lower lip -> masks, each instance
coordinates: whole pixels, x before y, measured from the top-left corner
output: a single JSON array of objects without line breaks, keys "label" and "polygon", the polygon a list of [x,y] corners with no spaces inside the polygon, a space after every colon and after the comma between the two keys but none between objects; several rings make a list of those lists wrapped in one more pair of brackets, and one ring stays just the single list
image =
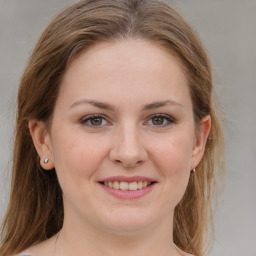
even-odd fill
[{"label": "lower lip", "polygon": [[154,183],[150,185],[147,187],[141,189],[135,190],[120,190],[108,187],[100,183],[99,183],[104,190],[111,195],[121,199],[136,199],[144,196],[150,192],[153,188],[156,183]]}]

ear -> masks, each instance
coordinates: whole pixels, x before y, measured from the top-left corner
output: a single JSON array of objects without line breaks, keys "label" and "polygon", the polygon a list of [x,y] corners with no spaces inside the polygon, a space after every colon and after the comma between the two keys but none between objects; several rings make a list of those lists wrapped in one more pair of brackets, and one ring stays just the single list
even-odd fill
[{"label": "ear", "polygon": [[192,158],[190,170],[193,170],[200,162],[204,154],[206,142],[211,128],[211,117],[208,115],[202,119],[200,123],[199,128],[196,132],[196,133],[193,150],[192,154]]},{"label": "ear", "polygon": [[32,139],[35,147],[40,158],[40,164],[42,168],[46,170],[50,170],[54,168],[53,157],[51,143],[50,137],[45,123],[41,121],[31,120],[29,122],[29,128]]}]

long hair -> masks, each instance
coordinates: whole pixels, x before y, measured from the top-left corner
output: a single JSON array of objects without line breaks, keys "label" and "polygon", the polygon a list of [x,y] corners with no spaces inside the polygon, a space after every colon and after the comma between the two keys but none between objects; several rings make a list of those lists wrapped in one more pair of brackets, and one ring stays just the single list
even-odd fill
[{"label": "long hair", "polygon": [[43,121],[50,125],[55,104],[63,75],[72,59],[82,51],[98,42],[132,39],[143,39],[158,43],[180,58],[189,82],[189,88],[192,101],[195,123],[199,124],[201,119],[207,115],[211,116],[211,129],[207,142],[204,156],[197,168],[197,172],[191,175],[187,189],[181,201],[176,207],[174,215],[174,228],[173,235],[175,244],[183,250],[198,256],[202,256],[209,244],[206,239],[208,227],[212,224],[213,202],[217,186],[216,176],[218,180],[221,176],[223,160],[224,141],[220,121],[220,115],[214,104],[212,77],[210,64],[202,45],[196,34],[181,16],[166,2],[159,0],[82,0],[72,5],[60,13],[49,25],[40,38],[30,58],[22,78],[19,88],[13,159],[11,190],[9,205],[2,226],[2,244],[0,248],[0,255],[5,256],[17,253],[54,235],[62,228],[64,214],[61,189],[58,182],[55,170],[45,171],[40,167],[39,159],[31,138],[27,122],[34,119]]}]

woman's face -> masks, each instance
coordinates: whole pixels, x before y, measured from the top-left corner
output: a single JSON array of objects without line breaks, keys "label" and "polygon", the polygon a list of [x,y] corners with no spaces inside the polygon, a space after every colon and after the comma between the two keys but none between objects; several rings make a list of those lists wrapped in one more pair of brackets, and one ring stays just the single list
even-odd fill
[{"label": "woman's face", "polygon": [[210,121],[208,117],[202,122],[198,131],[195,130],[192,106],[187,80],[182,69],[179,59],[160,46],[151,42],[135,40],[129,40],[110,43],[100,43],[83,52],[72,61],[64,76],[54,112],[51,129],[44,137],[44,144],[40,152],[41,156],[50,159],[50,164],[42,166],[46,169],[54,166],[63,192],[65,219],[74,225],[82,222],[91,227],[109,232],[120,233],[138,232],[162,225],[171,224],[174,210],[184,193],[192,170],[202,157],[206,138],[210,127]]}]

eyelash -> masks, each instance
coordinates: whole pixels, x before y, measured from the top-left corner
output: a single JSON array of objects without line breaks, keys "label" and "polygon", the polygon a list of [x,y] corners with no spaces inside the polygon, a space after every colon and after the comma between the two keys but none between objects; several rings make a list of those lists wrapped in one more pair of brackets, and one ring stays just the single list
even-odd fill
[{"label": "eyelash", "polygon": [[[97,129],[102,127],[106,125],[109,125],[110,123],[104,115],[100,114],[94,114],[87,116],[83,118],[80,122],[83,125]],[[163,118],[167,123],[163,125],[158,125],[150,124],[150,126],[154,126],[154,128],[158,128],[159,129],[169,126],[174,123],[175,123],[175,120],[171,117],[169,115],[163,114],[154,114],[150,116],[149,115],[148,121],[144,122],[146,123],[153,119],[154,118]],[[107,122],[107,124],[94,125],[91,123],[87,123],[90,122],[94,119],[95,119],[98,118],[102,120],[103,121]]]},{"label": "eyelash", "polygon": [[93,120],[94,119],[98,118],[102,120],[105,120],[107,123],[108,124],[110,123],[108,122],[106,117],[104,115],[100,114],[93,114],[85,117],[81,120],[81,124],[89,127],[95,128],[98,129],[96,128],[101,128],[102,126],[103,125],[96,126],[98,125],[88,124],[88,122]]},{"label": "eyelash", "polygon": [[171,116],[164,114],[154,114],[150,116],[149,119],[150,120],[152,121],[153,118],[163,118],[167,123],[163,125],[157,125],[152,124],[150,125],[154,126],[154,128],[158,128],[159,129],[164,128],[171,125],[171,124],[175,123],[175,121]]}]

